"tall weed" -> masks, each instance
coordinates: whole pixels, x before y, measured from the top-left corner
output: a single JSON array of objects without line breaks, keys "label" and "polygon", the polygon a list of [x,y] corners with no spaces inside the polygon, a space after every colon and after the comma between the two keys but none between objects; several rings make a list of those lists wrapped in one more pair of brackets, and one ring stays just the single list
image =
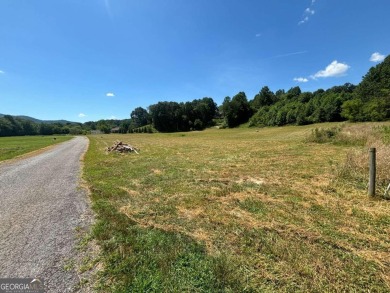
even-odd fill
[{"label": "tall weed", "polygon": [[384,143],[389,144],[390,144],[390,126],[387,126],[383,125],[378,127],[377,128],[377,129],[382,135]]},{"label": "tall weed", "polygon": [[363,124],[344,127],[336,139],[336,141],[352,144],[353,141],[360,142],[355,144],[364,143],[363,147],[351,150],[347,154],[345,162],[340,166],[337,174],[339,179],[351,181],[356,183],[356,185],[362,188],[366,188],[368,183],[369,165],[369,148],[376,148],[377,186],[377,194],[382,194],[390,182],[390,145],[388,140],[390,127],[386,126],[371,126]]}]

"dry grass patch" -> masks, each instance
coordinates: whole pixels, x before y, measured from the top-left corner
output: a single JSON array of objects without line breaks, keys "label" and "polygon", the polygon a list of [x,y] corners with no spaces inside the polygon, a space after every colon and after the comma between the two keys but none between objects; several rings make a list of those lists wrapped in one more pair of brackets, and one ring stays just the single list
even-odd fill
[{"label": "dry grass patch", "polygon": [[[90,162],[94,162],[95,169],[91,167],[88,177],[89,181],[119,214],[125,215],[135,227],[142,228],[145,234],[165,232],[186,236],[205,248],[206,258],[217,259],[222,256],[226,259],[217,268],[229,271],[230,278],[236,279],[241,291],[358,291],[363,290],[382,291],[389,290],[389,276],[390,268],[386,256],[390,256],[389,228],[390,224],[390,206],[388,201],[370,200],[354,180],[338,180],[337,175],[348,153],[358,149],[357,145],[328,143],[324,144],[308,143],[304,140],[316,126],[267,128],[258,130],[248,129],[218,130],[180,134],[152,134],[110,135],[91,137],[92,147]],[[140,155],[104,155],[104,147],[117,139],[136,145],[141,149]],[[218,287],[220,291],[230,291],[232,284]],[[211,275],[220,276],[213,266]],[[134,252],[134,258],[141,258]],[[171,274],[165,271],[160,274]]]}]

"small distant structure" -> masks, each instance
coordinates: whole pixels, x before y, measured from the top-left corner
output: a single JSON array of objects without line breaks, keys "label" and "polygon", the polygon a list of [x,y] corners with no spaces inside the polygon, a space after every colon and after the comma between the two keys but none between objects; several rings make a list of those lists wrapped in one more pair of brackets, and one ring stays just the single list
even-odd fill
[{"label": "small distant structure", "polygon": [[119,133],[120,127],[115,127],[111,129],[111,133]]},{"label": "small distant structure", "polygon": [[92,130],[89,132],[93,135],[98,135],[104,133],[100,130]]}]

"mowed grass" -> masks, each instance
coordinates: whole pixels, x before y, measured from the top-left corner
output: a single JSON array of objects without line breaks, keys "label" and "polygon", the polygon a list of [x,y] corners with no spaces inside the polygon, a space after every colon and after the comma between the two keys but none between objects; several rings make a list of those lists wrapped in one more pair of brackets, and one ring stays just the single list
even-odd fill
[{"label": "mowed grass", "polygon": [[[294,292],[388,292],[390,288],[390,201],[367,198],[365,189],[336,179],[337,170],[344,162],[347,154],[353,147],[331,144],[306,143],[306,138],[317,125],[312,126],[254,129],[208,130],[200,132],[165,134],[141,134],[90,136],[90,147],[85,159],[85,178],[88,182],[97,219],[93,234],[97,238],[102,249],[101,260],[103,265],[99,287],[102,292]],[[105,148],[117,139],[140,148],[140,154],[105,153]]]},{"label": "mowed grass", "polygon": [[15,137],[0,137],[0,161],[6,160],[46,147],[58,143],[63,142],[74,137],[71,136],[17,136]]}]

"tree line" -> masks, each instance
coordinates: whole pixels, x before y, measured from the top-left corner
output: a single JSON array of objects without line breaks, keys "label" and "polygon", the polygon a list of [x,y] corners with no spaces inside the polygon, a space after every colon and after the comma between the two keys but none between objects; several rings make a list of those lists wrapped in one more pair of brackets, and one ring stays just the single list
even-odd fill
[{"label": "tree line", "polygon": [[2,117],[0,117],[0,136],[12,136],[35,135],[42,135],[63,134],[67,134],[76,135],[86,133],[85,129],[81,123],[40,123],[31,121],[27,119],[15,117],[10,115],[5,115]]},{"label": "tree line", "polygon": [[[222,127],[232,128],[247,122],[250,127],[294,125],[301,125],[325,122],[332,122],[349,120],[353,122],[364,121],[382,121],[390,119],[390,55],[383,62],[370,69],[358,86],[348,83],[325,90],[319,89],[314,92],[302,92],[299,86],[287,90],[278,90],[274,93],[265,85],[252,100],[248,100],[244,92],[240,92],[232,97],[226,97],[219,108],[210,97],[185,103],[167,102],[162,102],[149,106],[149,111],[142,109],[144,119],[143,122],[154,126],[158,131],[167,132],[197,130],[213,125],[213,119],[223,117]],[[132,112],[131,121],[138,126],[143,124],[137,120],[138,115],[132,115],[136,112]],[[138,112],[142,111],[138,108]]]},{"label": "tree line", "polygon": [[266,85],[249,101],[243,91],[232,97],[226,97],[219,107],[210,97],[184,102],[165,101],[150,105],[147,109],[140,107],[135,108],[130,114],[130,118],[122,120],[113,119],[109,120],[90,121],[85,123],[40,123],[7,115],[0,117],[0,136],[67,134],[83,134],[98,130],[104,133],[110,133],[113,129],[120,133],[136,133],[169,132],[201,130],[214,125],[217,117],[224,122],[219,126],[232,128],[247,122],[249,126],[280,126],[289,124],[302,125],[313,123],[341,121],[349,120],[353,122],[364,121],[382,121],[390,119],[390,55],[383,62],[370,69],[358,86],[348,83],[325,90],[319,89],[314,92],[302,92],[299,86],[294,87],[286,91],[281,89],[273,92]]},{"label": "tree line", "polygon": [[390,55],[384,61],[376,66],[371,68],[363,78],[362,82],[357,86],[347,83],[342,86],[335,86],[325,91],[321,89],[313,93],[307,92],[302,93],[299,87],[295,87],[286,92],[279,90],[275,94],[265,87],[258,93],[250,103],[254,111],[254,115],[248,118],[250,126],[259,126],[264,125],[268,126],[292,124],[301,125],[305,124],[348,120],[352,122],[373,121],[382,121],[390,119]]}]

